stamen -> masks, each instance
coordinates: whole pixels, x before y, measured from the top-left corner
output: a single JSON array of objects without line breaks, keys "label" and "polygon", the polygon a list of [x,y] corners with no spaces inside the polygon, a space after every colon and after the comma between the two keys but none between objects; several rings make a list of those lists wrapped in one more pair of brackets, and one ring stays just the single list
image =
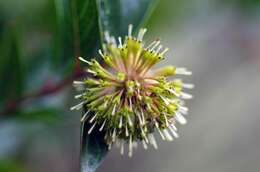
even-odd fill
[{"label": "stamen", "polygon": [[132,38],[130,37],[132,37],[132,33],[133,25],[131,23],[128,27],[128,37]]},{"label": "stamen", "polygon": [[179,137],[178,133],[174,130],[172,126],[168,127],[174,137],[177,138]]},{"label": "stamen", "polygon": [[179,94],[173,89],[167,89],[168,91],[178,97],[181,95]]},{"label": "stamen", "polygon": [[141,116],[143,120],[143,125],[145,125],[145,119],[144,114],[142,108],[141,110]]},{"label": "stamen", "polygon": [[88,133],[88,134],[92,134],[91,133],[97,123],[96,121],[89,130]]},{"label": "stamen", "polygon": [[170,48],[165,48],[160,54],[161,56],[165,54],[169,49]]},{"label": "stamen", "polygon": [[169,105],[170,103],[167,99],[160,95],[161,99],[163,100],[166,105]]},{"label": "stamen", "polygon": [[158,41],[155,43],[156,44],[151,47],[153,48],[150,48],[150,51],[153,51],[160,43],[160,41]]},{"label": "stamen", "polygon": [[115,104],[112,111],[112,116],[116,115],[115,114],[116,108],[116,104]]},{"label": "stamen", "polygon": [[159,45],[159,46],[155,52],[157,54],[158,54],[162,47],[162,45]]},{"label": "stamen", "polygon": [[96,75],[96,72],[90,69],[88,69],[87,72],[92,73],[90,74]]},{"label": "stamen", "polygon": [[81,119],[81,122],[83,122],[88,118],[86,118],[88,113],[91,111],[89,109],[83,116]]},{"label": "stamen", "polygon": [[187,115],[185,114],[187,114],[189,109],[188,108],[183,106],[179,106],[178,110],[183,114]]},{"label": "stamen", "polygon": [[116,128],[114,128],[112,136],[112,142],[115,142],[116,136]]},{"label": "stamen", "polygon": [[129,136],[128,128],[126,124],[126,127],[125,132],[126,136]]},{"label": "stamen", "polygon": [[165,141],[165,138],[163,134],[159,128],[157,128],[158,131],[163,141],[164,139]]},{"label": "stamen", "polygon": [[74,98],[77,99],[81,98],[82,96],[86,95],[84,92],[83,94],[75,95]]},{"label": "stamen", "polygon": [[164,114],[165,121],[167,128],[169,125],[168,120],[165,113]]},{"label": "stamen", "polygon": [[183,75],[192,75],[192,72],[187,70],[186,68],[176,68],[176,74]]},{"label": "stamen", "polygon": [[110,39],[112,44],[116,46],[117,46],[116,40],[115,37],[112,36]]},{"label": "stamen", "polygon": [[118,37],[119,44],[119,48],[122,48],[123,46],[122,42],[122,38],[120,37]]},{"label": "stamen", "polygon": [[112,146],[112,142],[108,144],[108,150],[111,150]]},{"label": "stamen", "polygon": [[124,117],[120,116],[119,127],[120,128],[122,128],[123,118]]},{"label": "stamen", "polygon": [[89,123],[92,123],[98,114],[97,112],[90,120]]},{"label": "stamen", "polygon": [[152,79],[147,78],[143,80],[148,84],[158,84],[159,82],[153,79]]},{"label": "stamen", "polygon": [[107,43],[111,43],[110,36],[108,31],[105,31],[104,34],[105,39]]},{"label": "stamen", "polygon": [[147,132],[148,130],[146,124],[144,127],[144,131]]},{"label": "stamen", "polygon": [[132,135],[130,135],[129,144],[129,149],[128,156],[131,157],[132,157],[133,150],[132,139]]},{"label": "stamen", "polygon": [[142,127],[141,130],[142,135],[147,143],[148,143],[148,140],[144,131]]},{"label": "stamen", "polygon": [[84,85],[77,85],[73,84],[76,90],[79,91],[83,91],[85,89]]},{"label": "stamen", "polygon": [[103,54],[101,49],[98,50],[100,51],[98,51],[102,58],[103,57],[104,59],[104,54]]},{"label": "stamen", "polygon": [[192,99],[194,97],[192,95],[184,92],[181,92],[180,95],[181,98],[186,99]]},{"label": "stamen", "polygon": [[132,110],[132,101],[130,97],[129,99],[129,105],[131,112]]},{"label": "stamen", "polygon": [[183,125],[187,123],[187,121],[178,111],[176,112],[175,113],[175,118],[179,123]]},{"label": "stamen", "polygon": [[73,84],[76,85],[83,85],[86,84],[82,81],[73,81]]},{"label": "stamen", "polygon": [[82,108],[84,103],[86,103],[84,101],[70,108],[70,110],[78,110]]},{"label": "stamen", "polygon": [[149,47],[152,47],[157,41],[157,40],[152,42],[144,49],[148,49],[147,50],[151,48]]},{"label": "stamen", "polygon": [[89,65],[93,64],[92,63],[88,61],[81,57],[79,57],[77,58],[83,62],[87,63]]},{"label": "stamen", "polygon": [[138,32],[137,40],[142,41],[143,37],[147,30],[146,28],[142,28],[144,29],[140,29],[139,34]]},{"label": "stamen", "polygon": [[169,133],[167,129],[163,129],[165,130],[162,130],[165,137],[167,141],[173,141],[173,139],[171,135]]},{"label": "stamen", "polygon": [[137,115],[141,126],[143,125],[143,122],[139,112],[136,112]]},{"label": "stamen", "polygon": [[178,130],[176,126],[173,124],[169,125],[176,131]]},{"label": "stamen", "polygon": [[107,119],[105,119],[102,125],[99,130],[100,131],[102,131],[105,125]]},{"label": "stamen", "polygon": [[133,123],[131,119],[130,115],[127,115],[129,125],[132,126],[133,126]]},{"label": "stamen", "polygon": [[120,152],[122,156],[124,153],[124,143],[125,142],[121,141],[121,147]]},{"label": "stamen", "polygon": [[146,143],[145,140],[142,140],[143,146],[145,150],[148,148]]},{"label": "stamen", "polygon": [[155,149],[158,149],[158,147],[155,139],[153,135],[154,134],[148,134],[148,138],[150,143],[154,146]]},{"label": "stamen", "polygon": [[186,83],[184,83],[182,84],[183,88],[192,89],[194,88],[194,84]]},{"label": "stamen", "polygon": [[162,140],[165,140],[165,138],[161,131],[159,127],[158,122],[155,122],[155,125],[159,133],[162,138]]}]

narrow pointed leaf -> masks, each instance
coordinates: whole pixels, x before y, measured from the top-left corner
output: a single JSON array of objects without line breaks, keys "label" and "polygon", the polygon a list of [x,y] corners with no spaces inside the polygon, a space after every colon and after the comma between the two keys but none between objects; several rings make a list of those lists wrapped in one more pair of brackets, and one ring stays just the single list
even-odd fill
[{"label": "narrow pointed leaf", "polygon": [[101,162],[104,158],[108,151],[108,148],[103,138],[104,138],[104,133],[100,132],[99,132],[97,128],[94,128],[90,135],[89,133],[88,135],[89,128],[90,130],[91,126],[92,125],[87,122],[84,123],[86,124],[82,124],[81,129],[82,129],[81,134],[82,134],[81,143],[81,172],[93,172],[97,169]]},{"label": "narrow pointed leaf", "polygon": [[100,44],[100,38],[98,18],[97,10],[95,1],[91,0],[55,0],[56,18],[56,22],[57,28],[55,40],[54,44],[55,46],[54,50],[55,54],[54,59],[54,64],[59,67],[66,67],[75,65],[76,58],[79,56],[86,58],[94,57],[93,56]]}]

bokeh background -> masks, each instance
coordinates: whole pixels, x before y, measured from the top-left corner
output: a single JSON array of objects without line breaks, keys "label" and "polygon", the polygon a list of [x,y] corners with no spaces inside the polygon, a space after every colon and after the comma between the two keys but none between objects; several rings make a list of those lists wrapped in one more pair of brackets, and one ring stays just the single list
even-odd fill
[{"label": "bokeh background", "polygon": [[[180,138],[171,143],[163,142],[158,138],[159,144],[159,149],[155,151],[152,147],[146,152],[141,146],[134,152],[134,156],[130,159],[126,156],[121,156],[118,149],[113,149],[106,157],[97,171],[102,172],[185,172],[255,172],[260,170],[260,95],[259,91],[260,85],[260,0],[161,0],[147,23],[148,31],[146,39],[151,41],[155,38],[160,38],[165,46],[170,48],[165,61],[160,64],[173,64],[186,67],[193,71],[193,76],[185,79],[195,84],[195,89],[191,91],[195,98],[187,103],[190,108],[187,125],[179,127]],[[36,172],[71,172],[78,171],[79,151],[79,113],[72,113],[67,110],[61,112],[57,117],[56,111],[48,108],[32,113],[26,113],[26,120],[22,119],[18,121],[11,118],[3,119],[0,124],[0,170],[4,172],[11,171]],[[21,1],[10,1],[0,0],[0,23],[1,19],[10,20],[17,18],[23,19],[19,26],[27,33],[22,39],[28,39],[25,51],[32,56],[37,51],[41,51],[43,42],[46,47],[51,39],[47,32],[53,28],[53,22],[45,23],[44,18],[50,15],[46,9],[49,1],[42,0],[34,1],[27,0]],[[26,101],[23,105],[29,110],[47,106],[59,107],[65,109],[76,103],[73,99],[74,92],[71,86],[53,96],[47,96],[29,106]],[[50,65],[41,66],[46,62],[36,58],[32,66],[37,65],[37,73],[26,79],[41,85],[41,80],[37,79],[39,75],[46,79],[52,74],[51,80],[59,80],[59,74],[54,75],[52,71],[56,69]],[[7,73],[11,76],[15,66]],[[11,90],[5,90],[5,94],[12,94]],[[32,89],[28,83],[26,89]],[[33,117],[34,122],[27,122]],[[27,30],[28,25],[33,27]],[[46,116],[42,120],[41,116]],[[9,80],[5,78],[0,80]]]}]

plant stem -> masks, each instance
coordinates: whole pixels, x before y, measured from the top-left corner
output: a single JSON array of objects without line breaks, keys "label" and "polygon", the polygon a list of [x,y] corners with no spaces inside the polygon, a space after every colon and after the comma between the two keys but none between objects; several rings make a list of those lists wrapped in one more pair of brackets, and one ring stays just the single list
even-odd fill
[{"label": "plant stem", "polygon": [[44,86],[38,90],[31,92],[28,93],[14,100],[10,100],[10,101],[6,103],[6,105],[0,113],[0,116],[2,116],[15,112],[19,107],[22,103],[30,99],[37,98],[38,98],[56,93],[62,90],[67,86],[71,84],[73,80],[77,79],[87,74],[82,71],[83,70],[76,69],[73,74],[62,80],[58,83],[54,85],[50,85]]}]

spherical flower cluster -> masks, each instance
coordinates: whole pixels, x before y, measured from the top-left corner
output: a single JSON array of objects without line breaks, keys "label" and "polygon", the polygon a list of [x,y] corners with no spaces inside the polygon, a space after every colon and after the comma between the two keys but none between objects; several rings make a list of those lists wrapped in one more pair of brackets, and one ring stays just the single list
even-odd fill
[{"label": "spherical flower cluster", "polygon": [[128,33],[123,42],[120,36],[117,42],[114,37],[105,32],[105,43],[99,53],[106,65],[106,68],[94,59],[88,61],[79,56],[79,59],[88,65],[87,72],[93,76],[80,81],[74,81],[74,86],[83,92],[74,98],[81,99],[81,103],[71,108],[71,110],[78,110],[84,106],[87,110],[80,121],[91,123],[92,127],[88,131],[89,135],[95,129],[105,133],[105,140],[110,149],[115,142],[119,147],[122,155],[124,152],[124,145],[128,143],[128,155],[132,157],[133,148],[136,147],[138,142],[142,143],[146,150],[149,143],[157,150],[157,144],[153,133],[157,130],[163,140],[171,141],[178,137],[176,123],[185,124],[186,120],[183,115],[187,115],[188,109],[185,105],[184,99],[192,99],[190,94],[183,92],[183,88],[193,89],[193,84],[183,83],[181,79],[168,80],[170,76],[181,75],[191,75],[191,72],[184,68],[178,68],[174,66],[168,66],[153,70],[151,68],[157,63],[164,59],[164,55],[168,49],[163,49],[159,40],[155,40],[147,46],[144,45],[143,39],[146,29],[140,29],[136,38],[132,34],[132,25],[129,25]]}]

